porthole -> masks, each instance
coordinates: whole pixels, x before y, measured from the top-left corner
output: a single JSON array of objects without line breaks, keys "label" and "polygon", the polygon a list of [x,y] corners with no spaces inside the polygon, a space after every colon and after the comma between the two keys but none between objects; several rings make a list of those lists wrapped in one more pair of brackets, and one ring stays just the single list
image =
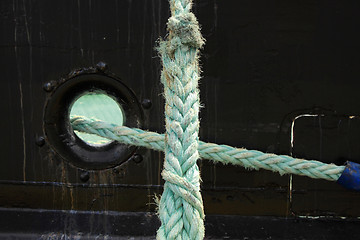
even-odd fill
[{"label": "porthole", "polygon": [[50,146],[61,158],[77,167],[85,169],[103,169],[116,166],[124,162],[136,152],[136,147],[125,145],[100,137],[74,132],[70,124],[70,119],[71,115],[82,115],[88,118],[93,118],[121,125],[140,128],[142,127],[143,115],[139,102],[134,94],[119,78],[101,73],[83,73],[72,76],[67,79],[62,81],[49,95],[45,106],[44,117],[44,130],[46,139]]},{"label": "porthole", "polygon": [[[105,93],[98,91],[100,92],[87,92],[77,98],[70,107],[69,118],[77,116],[83,116],[87,118],[91,118],[114,124],[121,126],[124,122],[124,114],[121,105],[117,103],[113,96],[110,96]],[[111,143],[112,141],[106,138],[91,134],[75,131],[74,130],[75,135],[88,144],[95,147],[99,147],[107,145]]]}]

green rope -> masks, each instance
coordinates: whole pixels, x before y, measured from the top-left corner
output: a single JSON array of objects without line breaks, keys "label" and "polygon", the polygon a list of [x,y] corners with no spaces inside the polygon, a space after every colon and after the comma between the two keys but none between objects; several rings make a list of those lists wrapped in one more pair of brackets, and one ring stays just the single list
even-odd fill
[{"label": "green rope", "polygon": [[159,203],[159,216],[161,225],[157,233],[157,239],[204,239],[204,214],[202,197],[200,193],[200,173],[197,165],[198,153],[198,142],[199,122],[198,118],[199,108],[199,98],[198,81],[199,77],[198,50],[204,43],[196,18],[190,11],[192,7],[192,0],[170,0],[171,15],[167,24],[169,35],[167,41],[161,41],[158,48],[162,61],[163,68],[161,78],[164,87],[165,103],[165,120],[166,124],[165,141],[165,158],[162,176],[165,181],[164,190]]},{"label": "green rope", "polygon": [[[341,174],[344,170],[346,166],[339,166],[332,164],[328,164],[313,160],[309,160],[299,159],[284,155],[269,154],[254,150],[249,150],[242,148],[236,148],[225,145],[220,145],[199,141],[198,151],[201,159],[206,159],[225,164],[239,165],[249,169],[259,170],[264,169],[282,174],[294,174],[317,179],[323,179],[331,181],[337,181]],[[159,151],[164,151],[165,147],[165,138],[164,134],[159,134],[154,132],[150,132],[139,129],[122,126],[118,126],[100,121],[96,120],[91,120],[78,116],[71,117],[71,124],[74,130],[94,134],[126,144],[139,146]]]},{"label": "green rope", "polygon": [[164,168],[161,175],[165,181],[163,193],[160,200],[159,209],[159,216],[161,225],[157,233],[157,239],[204,239],[204,214],[202,198],[200,192],[200,174],[196,161],[200,157],[227,164],[241,165],[249,169],[266,169],[283,174],[288,173],[335,181],[339,178],[345,167],[314,161],[293,158],[288,156],[263,153],[259,151],[249,150],[222,145],[202,142],[198,140],[199,122],[198,116],[199,110],[199,97],[198,82],[199,76],[198,51],[204,43],[196,17],[191,12],[192,0],[169,0],[170,4],[171,14],[167,24],[169,35],[167,41],[161,41],[158,48],[161,58],[163,67],[161,79],[164,86],[166,131],[164,135],[133,128],[129,128],[95,120],[90,120],[80,117],[72,117],[70,121],[74,130],[93,134],[124,143],[148,148],[165,152]]},{"label": "green rope", "polygon": [[[104,93],[100,92],[87,92],[80,96],[73,104],[70,110],[70,115],[90,116],[102,121],[122,125],[124,121],[122,111],[118,103],[108,95]],[[111,140],[103,138],[93,134],[89,134],[80,132],[75,132],[78,137],[82,140],[89,144],[96,145],[103,145],[111,142]]]}]

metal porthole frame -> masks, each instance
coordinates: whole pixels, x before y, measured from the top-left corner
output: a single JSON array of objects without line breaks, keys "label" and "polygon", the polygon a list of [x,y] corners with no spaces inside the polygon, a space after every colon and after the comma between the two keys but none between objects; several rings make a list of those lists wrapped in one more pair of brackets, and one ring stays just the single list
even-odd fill
[{"label": "metal porthole frame", "polygon": [[69,112],[72,104],[78,97],[87,92],[102,92],[112,97],[121,107],[125,116],[125,120],[124,125],[134,128],[141,128],[143,124],[143,112],[140,104],[133,91],[129,88],[116,76],[100,71],[96,68],[87,68],[85,69],[73,71],[68,77],[59,81],[45,84],[43,87],[48,89],[49,94],[45,103],[43,128],[46,141],[52,149],[66,161],[75,166],[83,169],[96,170],[104,169],[114,167],[128,160],[136,151],[137,147],[121,144],[115,141],[103,146],[98,147],[89,145],[80,139],[74,132],[69,121]]}]

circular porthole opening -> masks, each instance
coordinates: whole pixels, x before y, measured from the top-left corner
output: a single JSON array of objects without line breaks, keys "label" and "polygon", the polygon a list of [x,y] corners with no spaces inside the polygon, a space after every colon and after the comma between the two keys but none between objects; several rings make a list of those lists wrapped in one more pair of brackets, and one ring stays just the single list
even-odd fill
[{"label": "circular porthole opening", "polygon": [[76,167],[93,170],[110,168],[118,165],[128,160],[135,152],[137,148],[134,146],[127,145],[91,134],[82,133],[74,131],[70,123],[71,116],[83,116],[89,119],[95,119],[111,123],[118,125],[122,125],[133,128],[141,128],[143,121],[143,114],[141,106],[133,91],[124,84],[120,79],[113,76],[102,73],[82,73],[75,76],[71,76],[54,89],[49,95],[45,106],[44,119],[44,127],[45,137],[50,146],[60,157]]},{"label": "circular porthole opening", "polygon": [[[85,93],[75,100],[70,109],[70,118],[77,116],[81,116],[85,117],[89,119],[94,119],[122,126],[124,122],[124,114],[121,106],[110,96],[105,93],[97,92],[89,92]],[[112,140],[95,135],[82,132],[75,130],[74,133],[83,141],[91,146],[96,147],[102,147],[110,144]]]}]

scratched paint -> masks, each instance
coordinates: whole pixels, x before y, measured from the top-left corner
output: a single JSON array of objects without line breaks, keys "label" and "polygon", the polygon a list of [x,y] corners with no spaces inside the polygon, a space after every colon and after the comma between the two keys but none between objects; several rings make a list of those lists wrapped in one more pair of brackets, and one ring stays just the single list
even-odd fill
[{"label": "scratched paint", "polygon": [[[79,179],[84,170],[65,163],[47,141],[41,148],[35,143],[38,138],[44,136],[43,127],[44,103],[52,95],[43,90],[44,83],[60,79],[74,69],[93,66],[100,61],[106,62],[113,74],[120,77],[127,86],[131,88],[140,101],[150,98],[152,106],[144,111],[145,129],[164,133],[164,100],[159,82],[161,66],[155,47],[159,37],[166,37],[166,22],[169,15],[168,4],[166,0],[136,1],[94,0],[36,1],[0,0],[0,44],[4,87],[0,88],[0,94],[4,100],[0,103],[4,118],[0,120],[3,131],[2,146],[2,162],[4,166],[0,168],[0,207],[12,207],[103,211],[155,211],[154,197],[162,192],[161,174],[163,157],[161,153],[138,149],[143,161],[136,162],[131,158],[121,166],[99,171],[89,171],[89,181]],[[359,39],[355,33],[359,20],[356,4],[342,1],[278,1],[277,5],[264,1],[210,1],[195,1],[194,10],[200,21],[207,42],[200,59],[203,77],[200,82],[201,110],[200,136],[203,140],[277,153],[313,158],[340,164],[346,159],[357,161],[360,155],[358,148],[360,106],[358,65]],[[201,162],[202,186],[206,212],[210,214],[234,214],[255,216],[322,216],[355,217],[360,215],[357,205],[360,197],[327,183],[295,177],[291,178],[264,171],[254,172],[228,166],[215,165],[209,162]],[[94,217],[93,228],[95,232],[98,219]],[[69,218],[66,223],[69,229],[73,220]]]}]

